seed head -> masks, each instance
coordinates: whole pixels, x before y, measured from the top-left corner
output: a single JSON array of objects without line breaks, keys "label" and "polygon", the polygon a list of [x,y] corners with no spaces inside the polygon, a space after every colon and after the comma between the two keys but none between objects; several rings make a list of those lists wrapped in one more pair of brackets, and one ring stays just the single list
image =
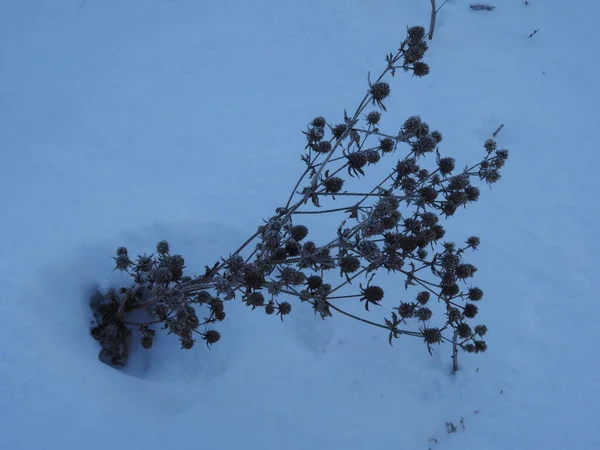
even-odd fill
[{"label": "seed head", "polygon": [[421,77],[425,76],[429,74],[430,70],[429,66],[425,63],[420,61],[416,61],[413,66],[413,70],[414,76]]},{"label": "seed head", "polygon": [[426,291],[423,291],[418,294],[417,295],[416,299],[419,304],[424,305],[429,301],[430,297],[430,293]]},{"label": "seed head", "polygon": [[121,254],[114,258],[115,260],[115,269],[117,269],[122,271],[126,271],[132,264],[132,262],[128,255],[125,253],[126,254]]},{"label": "seed head", "polygon": [[483,296],[483,292],[480,288],[476,287],[475,287],[468,289],[468,299],[473,301],[477,301],[481,300]]},{"label": "seed head", "polygon": [[338,193],[342,189],[344,182],[345,181],[341,178],[337,177],[332,177],[325,180],[324,185],[327,193]]},{"label": "seed head", "polygon": [[126,255],[128,255],[128,251],[126,247],[121,246],[121,247],[118,248],[116,252],[117,256]]},{"label": "seed head", "polygon": [[215,330],[208,330],[200,336],[202,336],[202,337],[206,342],[208,346],[212,345],[220,340],[221,336],[219,332]]},{"label": "seed head", "polygon": [[356,272],[360,267],[360,261],[356,256],[348,255],[341,258],[339,265],[342,272],[347,274]]},{"label": "seed head", "polygon": [[170,249],[170,247],[167,241],[163,240],[157,243],[156,250],[160,255],[165,255],[169,253]]},{"label": "seed head", "polygon": [[458,334],[459,338],[466,339],[470,337],[472,333],[472,329],[471,328],[468,324],[464,323],[461,323],[457,325],[456,330]]},{"label": "seed head", "polygon": [[308,277],[307,282],[308,289],[313,290],[319,289],[322,285],[323,281],[322,277],[315,275],[311,275],[313,276]]},{"label": "seed head", "polygon": [[193,338],[190,336],[186,335],[186,336],[180,338],[182,349],[190,350],[189,349],[193,348],[195,342]]},{"label": "seed head", "polygon": [[271,300],[265,307],[265,313],[268,315],[272,315],[275,311],[275,305]]},{"label": "seed head", "polygon": [[450,157],[444,157],[446,158],[441,158],[438,163],[438,166],[440,171],[443,175],[447,175],[451,173],[455,168],[455,159]]},{"label": "seed head", "polygon": [[483,337],[487,332],[488,330],[487,326],[483,325],[476,325],[474,329],[476,334]]},{"label": "seed head", "polygon": [[395,147],[395,141],[392,139],[387,137],[380,140],[380,147],[379,145],[380,150],[384,153],[389,153],[393,151]]},{"label": "seed head", "polygon": [[332,147],[331,143],[328,141],[324,140],[313,146],[314,150],[318,153],[327,153],[331,151]]},{"label": "seed head", "polygon": [[368,112],[366,119],[369,124],[374,125],[378,124],[380,120],[381,116],[381,114],[377,111],[373,111],[369,113]]},{"label": "seed head", "polygon": [[386,82],[381,81],[375,83],[371,85],[370,90],[372,96],[375,101],[379,102],[386,98],[390,93],[390,85]]},{"label": "seed head", "polygon": [[341,138],[346,131],[347,127],[345,124],[339,124],[335,126],[334,126],[332,130],[332,132],[333,136],[337,139]]},{"label": "seed head", "polygon": [[475,304],[471,303],[467,303],[464,308],[464,316],[467,318],[473,318],[477,315],[478,311],[478,307]]},{"label": "seed head", "polygon": [[277,304],[277,307],[278,313],[283,320],[283,316],[288,315],[291,311],[292,307],[290,303],[286,301]]},{"label": "seed head", "polygon": [[409,28],[408,27],[407,33],[410,40],[410,41],[415,42],[421,41],[424,38],[425,34],[425,29],[421,26],[414,26]]},{"label": "seed head", "polygon": [[314,118],[311,123],[312,126],[317,127],[321,127],[319,128],[325,127],[326,123],[325,118],[320,116],[315,118]]},{"label": "seed head", "polygon": [[436,344],[440,343],[442,339],[442,335],[440,329],[438,328],[427,328],[422,330],[423,337],[425,341],[428,345]]},{"label": "seed head", "polygon": [[475,353],[485,352],[487,349],[487,345],[485,341],[475,341]]},{"label": "seed head", "polygon": [[418,319],[422,321],[428,321],[432,316],[432,312],[429,308],[425,307],[421,307],[421,308],[416,309],[415,314]]},{"label": "seed head", "polygon": [[285,242],[285,249],[288,255],[292,257],[297,256],[300,252],[301,247],[299,243],[292,239]]}]

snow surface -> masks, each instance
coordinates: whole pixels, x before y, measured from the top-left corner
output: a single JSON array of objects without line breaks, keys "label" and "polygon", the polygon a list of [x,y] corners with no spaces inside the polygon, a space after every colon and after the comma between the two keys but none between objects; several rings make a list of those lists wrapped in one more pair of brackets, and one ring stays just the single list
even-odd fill
[{"label": "snow surface", "polygon": [[[400,74],[393,83],[386,124],[393,129],[415,113],[445,134],[440,150],[466,164],[481,157],[481,144],[502,123],[498,143],[512,152],[501,181],[477,203],[447,223],[456,240],[479,234],[482,247],[470,260],[479,268],[476,281],[486,292],[479,316],[490,329],[485,355],[460,355],[461,371],[451,376],[448,347],[429,357],[423,344],[407,337],[389,347],[386,334],[340,316],[323,322],[299,304],[286,322],[230,304],[221,342],[210,351],[201,345],[186,353],[177,349],[177,342],[161,335],[151,352],[137,351],[123,373],[99,363],[96,343],[89,335],[88,294],[95,284],[105,286],[121,277],[112,271],[114,248],[126,244],[134,254],[151,251],[158,239],[167,239],[199,271],[236,248],[283,201],[301,169],[302,129],[317,114],[339,122],[344,108],[353,109],[365,91],[367,71],[380,71],[385,53],[396,50],[407,26],[430,23],[428,0],[282,0],[224,1],[161,0],[25,0],[0,3],[0,234],[0,447],[5,450],[174,448],[249,449],[595,449],[600,448],[600,318],[597,261],[600,253],[597,130],[600,114],[596,19],[600,13],[599,1],[497,0],[494,12],[472,12],[467,1],[449,0],[439,13],[435,37],[426,58],[433,72],[423,80]],[[448,421],[457,426],[457,433],[446,433]],[[314,239],[326,239],[331,233],[322,229]]]}]

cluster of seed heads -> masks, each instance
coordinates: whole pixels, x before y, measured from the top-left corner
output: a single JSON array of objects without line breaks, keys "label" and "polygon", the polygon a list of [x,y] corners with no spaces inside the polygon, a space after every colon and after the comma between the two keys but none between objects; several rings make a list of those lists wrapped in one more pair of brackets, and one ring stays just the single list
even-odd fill
[{"label": "cluster of seed heads", "polygon": [[[467,352],[485,352],[486,325],[469,325],[476,316],[484,291],[471,284],[477,268],[465,260],[465,251],[478,249],[480,239],[472,235],[461,246],[444,239],[446,234],[442,221],[480,198],[480,190],[473,183],[477,181],[493,184],[500,179],[500,171],[509,155],[492,140],[485,141],[482,160],[459,171],[454,158],[441,156],[438,146],[444,138],[418,116],[409,117],[395,131],[383,133],[379,126],[391,88],[385,78],[400,69],[419,77],[427,75],[430,69],[422,60],[427,48],[423,27],[411,27],[397,52],[386,57],[387,67],[376,81],[369,80],[366,96],[353,115],[344,114],[343,121],[334,124],[320,116],[312,119],[305,132],[304,171],[285,205],[280,206],[237,251],[211,266],[201,276],[184,276],[184,259],[179,255],[171,255],[167,242],[159,242],[154,255],[141,255],[133,262],[125,248],[118,249],[115,259],[116,269],[129,273],[134,283],[120,292],[108,291],[94,307],[98,323],[92,333],[107,354],[118,361],[131,331],[128,315],[137,310],[144,310],[149,320],[136,324],[143,348],[150,348],[156,336],[153,324],[178,336],[184,349],[192,348],[198,336],[210,346],[220,339],[220,332],[208,327],[225,319],[224,303],[238,298],[249,308],[283,318],[291,312],[293,298],[311,305],[315,313],[324,319],[338,313],[386,330],[391,344],[393,339],[405,335],[421,338],[431,353],[434,345],[447,341]],[[330,241],[315,243],[304,219],[312,213],[338,217]],[[391,303],[390,314],[380,323],[347,312],[343,304],[353,299],[363,303],[366,312]],[[404,280],[406,294],[399,299],[388,296],[376,281],[376,275],[394,273]],[[389,160],[387,175],[367,190],[352,187],[355,180],[366,176],[369,168]],[[336,201],[332,209],[322,205]],[[366,112],[370,104],[376,109]]]}]

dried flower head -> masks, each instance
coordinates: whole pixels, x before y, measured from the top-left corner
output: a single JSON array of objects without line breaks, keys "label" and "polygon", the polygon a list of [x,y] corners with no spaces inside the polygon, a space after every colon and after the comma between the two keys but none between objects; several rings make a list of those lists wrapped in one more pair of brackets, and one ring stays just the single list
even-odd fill
[{"label": "dried flower head", "polygon": [[163,240],[157,243],[156,249],[157,253],[161,255],[166,255],[170,252],[170,247],[167,241]]},{"label": "dried flower head", "polygon": [[425,63],[420,61],[416,61],[413,66],[413,70],[414,76],[421,77],[426,76],[430,71],[429,65]]},{"label": "dried flower head", "polygon": [[425,29],[421,26],[415,26],[408,28],[407,33],[410,41],[415,42],[421,41],[424,38],[425,34]]},{"label": "dried flower head", "polygon": [[390,85],[386,82],[380,81],[372,84],[370,88],[370,92],[373,97],[374,101],[380,102],[387,97],[390,93]]},{"label": "dried flower head", "polygon": [[473,318],[477,315],[478,311],[478,306],[472,303],[467,303],[464,307],[464,316],[468,318]]},{"label": "dried flower head", "polygon": [[483,292],[480,288],[476,287],[475,287],[468,289],[468,299],[474,301],[478,301],[482,299],[483,297]]},{"label": "dried flower head", "polygon": [[347,127],[345,124],[338,124],[332,128],[332,133],[335,138],[338,139],[340,138],[346,133]]},{"label": "dried flower head", "polygon": [[332,177],[325,180],[324,184],[326,192],[331,193],[336,193],[340,192],[343,186],[344,182],[345,181],[341,178],[337,177]]},{"label": "dried flower head", "polygon": [[323,140],[314,145],[313,148],[317,153],[328,153],[331,151],[332,147],[331,143],[329,141]]},{"label": "dried flower head", "polygon": [[356,256],[348,255],[341,258],[339,264],[342,273],[353,273],[357,271],[360,267],[360,261]]},{"label": "dried flower head", "polygon": [[321,128],[325,127],[326,123],[326,121],[324,117],[319,116],[319,117],[314,118],[311,123],[312,126]]},{"label": "dried flower head", "polygon": [[380,140],[380,144],[379,146],[380,150],[384,153],[389,153],[394,151],[395,147],[395,142],[392,138],[387,137]]},{"label": "dried flower head", "polygon": [[201,334],[202,338],[206,341],[207,345],[208,346],[212,345],[220,340],[221,336],[219,332],[215,330],[210,329],[205,332]]},{"label": "dried flower head", "polygon": [[381,114],[377,111],[373,111],[369,113],[368,113],[366,117],[367,122],[371,125],[376,125],[380,122]]},{"label": "dried flower head", "polygon": [[426,328],[422,330],[422,334],[425,341],[428,345],[437,344],[439,344],[442,340],[442,334],[439,328]]}]

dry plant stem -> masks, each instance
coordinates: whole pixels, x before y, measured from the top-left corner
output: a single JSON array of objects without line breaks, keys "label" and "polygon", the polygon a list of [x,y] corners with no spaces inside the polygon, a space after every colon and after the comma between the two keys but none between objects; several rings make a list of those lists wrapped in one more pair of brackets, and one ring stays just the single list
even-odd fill
[{"label": "dry plant stem", "polygon": [[434,39],[433,38],[436,22],[437,11],[436,6],[436,0],[431,0],[431,11],[430,28],[428,38],[430,40]]},{"label": "dry plant stem", "polygon": [[456,373],[458,370],[458,333],[456,330],[453,335],[453,341],[452,339],[453,349],[452,357],[453,365],[453,373]]}]

